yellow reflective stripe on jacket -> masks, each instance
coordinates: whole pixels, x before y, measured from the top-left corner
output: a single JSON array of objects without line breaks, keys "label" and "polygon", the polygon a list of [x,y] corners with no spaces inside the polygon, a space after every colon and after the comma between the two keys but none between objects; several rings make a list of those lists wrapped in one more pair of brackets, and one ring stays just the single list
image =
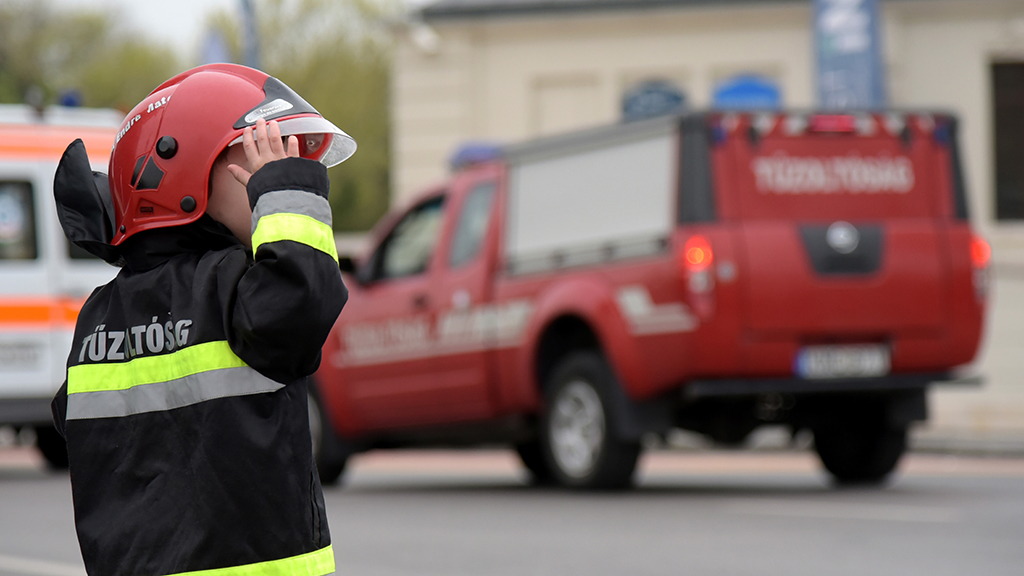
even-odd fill
[{"label": "yellow reflective stripe on jacket", "polygon": [[289,213],[275,213],[260,217],[252,237],[252,247],[254,253],[258,250],[259,246],[266,243],[284,240],[290,240],[304,244],[328,254],[336,261],[338,260],[337,251],[331,227],[316,219],[306,215]]},{"label": "yellow reflective stripe on jacket", "polygon": [[227,341],[215,341],[188,346],[172,353],[148,357],[139,357],[127,362],[78,365],[68,368],[68,394],[121,390],[125,390],[136,386],[170,381],[213,370],[248,366],[231,349]]},{"label": "yellow reflective stripe on jacket", "polygon": [[175,574],[170,576],[321,576],[335,571],[335,561],[332,546],[329,545],[321,550],[288,558],[232,567],[188,572]]}]

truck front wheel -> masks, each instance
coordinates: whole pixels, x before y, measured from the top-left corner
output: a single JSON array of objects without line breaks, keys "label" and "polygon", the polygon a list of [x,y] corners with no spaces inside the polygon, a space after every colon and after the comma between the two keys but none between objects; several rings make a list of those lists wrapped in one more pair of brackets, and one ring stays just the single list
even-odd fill
[{"label": "truck front wheel", "polygon": [[541,423],[541,445],[544,457],[555,480],[566,487],[609,489],[629,487],[640,451],[640,442],[621,439],[612,401],[611,387],[618,386],[615,376],[605,360],[597,352],[573,352],[562,360],[552,372],[545,390],[545,407]]},{"label": "truck front wheel", "polygon": [[851,424],[843,427],[835,426],[816,428],[814,432],[814,442],[815,448],[824,466],[840,484],[877,484],[882,482],[894,469],[905,451],[907,442],[907,431],[906,427],[894,428],[883,425],[859,425]]}]

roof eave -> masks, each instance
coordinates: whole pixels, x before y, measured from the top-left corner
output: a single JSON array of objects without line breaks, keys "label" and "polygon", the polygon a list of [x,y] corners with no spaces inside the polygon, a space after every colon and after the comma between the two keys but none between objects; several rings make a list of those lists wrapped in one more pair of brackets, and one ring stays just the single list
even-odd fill
[{"label": "roof eave", "polygon": [[496,17],[591,13],[672,8],[737,6],[806,3],[806,0],[610,0],[599,2],[560,2],[556,0],[530,0],[514,3],[463,5],[448,5],[443,1],[436,4],[428,5],[419,11],[420,18],[426,22],[435,22],[445,20],[463,20],[492,18]]}]

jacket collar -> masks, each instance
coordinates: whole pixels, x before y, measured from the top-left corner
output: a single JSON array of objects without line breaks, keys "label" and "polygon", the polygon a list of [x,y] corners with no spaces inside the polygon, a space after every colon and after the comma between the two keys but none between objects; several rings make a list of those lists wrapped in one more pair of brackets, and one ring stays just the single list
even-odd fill
[{"label": "jacket collar", "polygon": [[196,254],[233,247],[242,247],[241,242],[232,234],[228,228],[204,214],[196,221],[189,224],[140,232],[127,239],[118,247],[121,258],[120,264],[126,268],[137,272],[151,269],[180,254],[192,253]]}]

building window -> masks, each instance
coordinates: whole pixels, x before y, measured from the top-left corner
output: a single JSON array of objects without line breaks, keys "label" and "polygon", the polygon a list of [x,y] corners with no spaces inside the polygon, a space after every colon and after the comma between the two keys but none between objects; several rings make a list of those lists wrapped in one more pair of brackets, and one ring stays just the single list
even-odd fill
[{"label": "building window", "polygon": [[992,69],[996,178],[996,216],[998,220],[1024,220],[1024,62],[1002,63],[992,64]]}]

